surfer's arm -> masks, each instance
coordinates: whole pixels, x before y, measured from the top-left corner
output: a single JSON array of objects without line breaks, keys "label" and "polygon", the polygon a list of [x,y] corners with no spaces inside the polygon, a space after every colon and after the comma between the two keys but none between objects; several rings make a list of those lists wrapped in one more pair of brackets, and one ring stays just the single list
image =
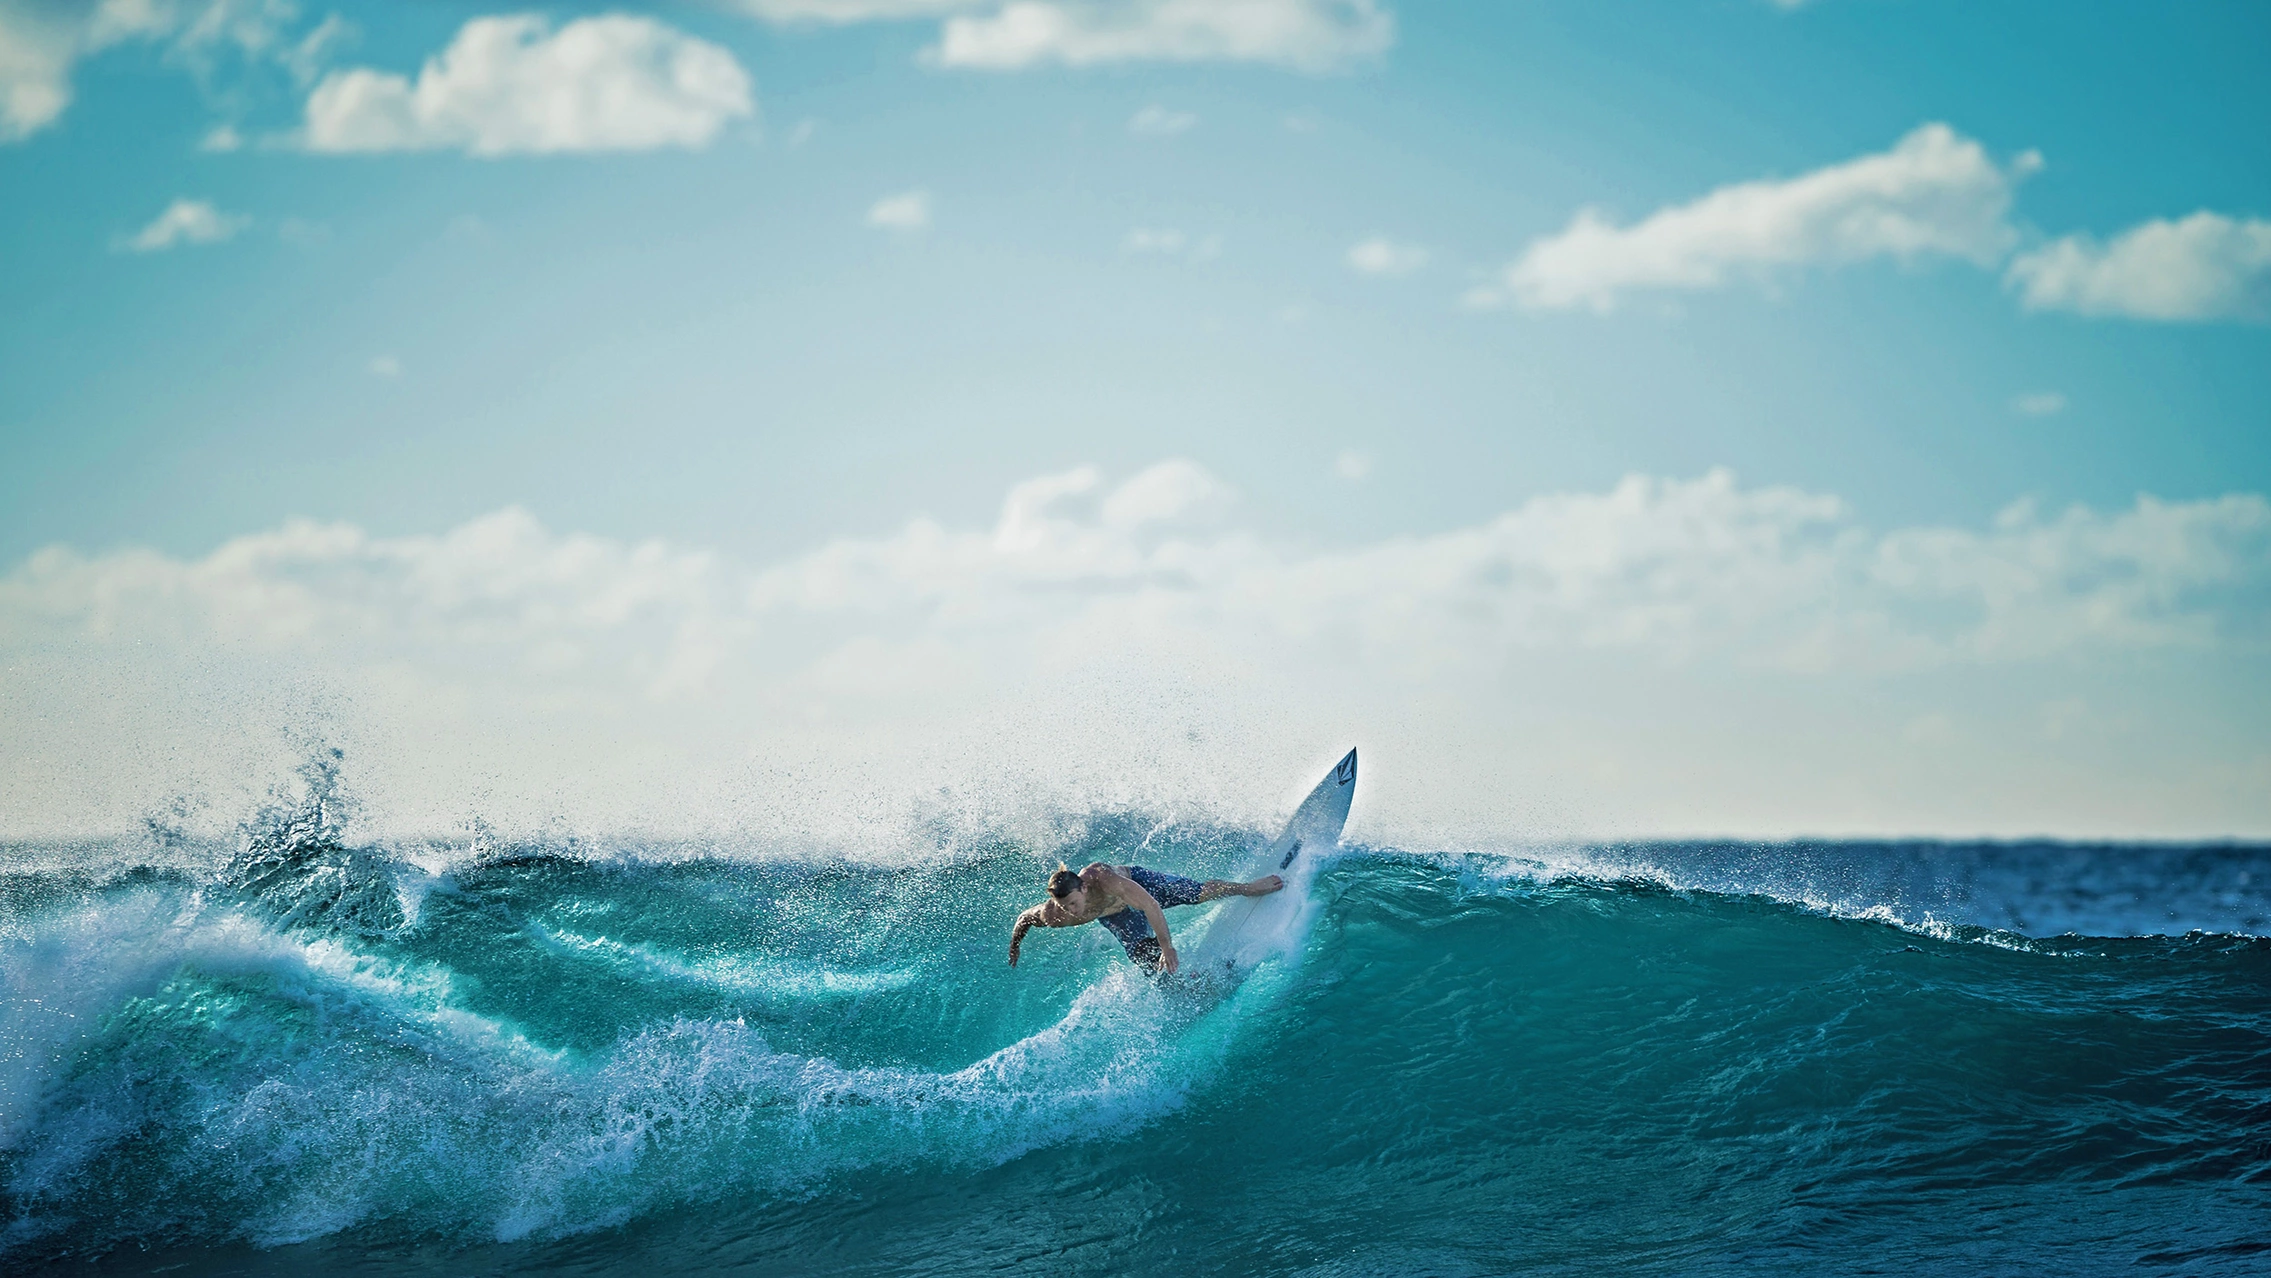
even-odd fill
[{"label": "surfer's arm", "polygon": [[1033,907],[1020,914],[1015,924],[1009,948],[1008,960],[1011,967],[1015,967],[1018,961],[1021,942],[1026,932],[1040,921],[1041,907]]},{"label": "surfer's arm", "polygon": [[1167,973],[1176,972],[1179,961],[1163,911],[1156,900],[1140,883],[1123,875],[1118,877],[1118,895],[1122,902],[1138,910],[1145,917],[1160,945],[1161,951],[1160,969]]}]

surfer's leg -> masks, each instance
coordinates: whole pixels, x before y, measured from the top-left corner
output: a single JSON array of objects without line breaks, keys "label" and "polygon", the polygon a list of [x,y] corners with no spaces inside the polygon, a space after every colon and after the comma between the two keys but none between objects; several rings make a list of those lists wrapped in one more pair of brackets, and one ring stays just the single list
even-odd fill
[{"label": "surfer's leg", "polygon": [[1240,882],[1220,880],[1207,880],[1202,886],[1197,898],[1201,903],[1229,896],[1263,896],[1279,890],[1283,887],[1283,879],[1276,875],[1270,875],[1248,882]]},{"label": "surfer's leg", "polygon": [[1210,899],[1205,893],[1205,885],[1195,880],[1151,870],[1140,866],[1129,866],[1127,874],[1150,893],[1162,909],[1194,904]]}]

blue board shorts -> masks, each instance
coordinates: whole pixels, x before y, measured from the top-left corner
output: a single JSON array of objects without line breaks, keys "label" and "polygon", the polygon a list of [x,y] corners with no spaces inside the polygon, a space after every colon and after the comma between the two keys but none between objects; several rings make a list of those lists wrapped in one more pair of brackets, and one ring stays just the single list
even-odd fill
[{"label": "blue board shorts", "polygon": [[[1099,917],[1097,921],[1119,939],[1132,960],[1146,967],[1157,966],[1162,956],[1161,946],[1148,921],[1141,911],[1130,907]],[[1198,881],[1131,865],[1123,868],[1123,872],[1152,895],[1162,909],[1199,903],[1203,885]]]}]

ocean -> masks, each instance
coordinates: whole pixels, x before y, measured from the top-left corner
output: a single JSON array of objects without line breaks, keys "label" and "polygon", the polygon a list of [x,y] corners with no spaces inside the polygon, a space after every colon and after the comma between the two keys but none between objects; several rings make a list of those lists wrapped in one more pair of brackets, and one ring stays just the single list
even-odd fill
[{"label": "ocean", "polygon": [[[1236,873],[1274,832],[1118,810],[1062,814],[1049,833],[916,821],[898,850],[600,838],[358,841],[322,786],[251,816],[233,839],[199,840],[155,823],[146,837],[0,848],[0,1268],[20,1273],[755,1274],[2271,1274],[2271,847],[1837,841],[1457,848],[1348,845],[1318,865],[1305,918],[1246,980],[1144,977],[1098,927],[1032,933],[1015,971],[1004,962],[1009,926],[1059,860],[1135,862],[1194,877]],[[1213,906],[1171,912],[1179,935],[1202,938]]]}]

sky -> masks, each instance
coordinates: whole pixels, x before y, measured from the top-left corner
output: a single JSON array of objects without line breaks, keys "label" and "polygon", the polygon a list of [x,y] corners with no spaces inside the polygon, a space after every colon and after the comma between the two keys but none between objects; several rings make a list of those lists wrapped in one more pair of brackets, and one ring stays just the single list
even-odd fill
[{"label": "sky", "polygon": [[0,0],[0,837],[93,836],[176,811],[235,821],[297,752],[337,745],[373,829],[528,827],[834,838],[949,810],[980,826],[1120,804],[1264,822],[1353,743],[1366,753],[1360,837],[1485,843],[1695,835],[2271,837],[2271,113],[2264,7],[1792,0],[730,0],[547,6],[299,0]]}]

